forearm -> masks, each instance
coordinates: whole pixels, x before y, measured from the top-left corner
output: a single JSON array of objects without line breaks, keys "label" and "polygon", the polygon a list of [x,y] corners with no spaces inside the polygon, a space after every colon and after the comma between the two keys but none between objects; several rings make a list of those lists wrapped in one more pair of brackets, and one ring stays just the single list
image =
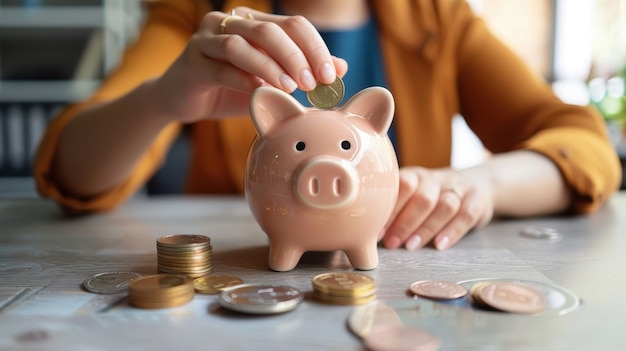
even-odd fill
[{"label": "forearm", "polygon": [[493,156],[490,160],[482,164],[461,171],[462,176],[474,178],[479,182],[485,182],[492,191],[494,202],[494,215],[499,216],[509,216],[518,217],[540,215],[557,213],[566,210],[570,204],[571,194],[561,175],[560,171],[552,161],[543,155],[530,151],[517,151]]},{"label": "forearm", "polygon": [[128,176],[138,160],[148,149],[158,134],[168,122],[166,116],[162,116],[153,106],[155,105],[151,90],[151,83],[145,83],[129,93],[115,100],[83,110],[69,122],[62,134],[52,167],[53,176],[63,191],[78,197],[88,197],[96,195],[117,184]]}]

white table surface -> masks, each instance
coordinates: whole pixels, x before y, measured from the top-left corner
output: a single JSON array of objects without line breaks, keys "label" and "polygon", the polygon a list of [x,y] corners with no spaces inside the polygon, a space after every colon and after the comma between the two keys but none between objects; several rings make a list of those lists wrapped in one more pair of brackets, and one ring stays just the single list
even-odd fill
[{"label": "white table surface", "polygon": [[[321,272],[353,270],[342,253],[306,253],[294,271],[278,273],[267,268],[268,240],[253,219],[243,198],[179,197],[135,198],[114,212],[75,218],[64,217],[54,203],[38,199],[0,199],[0,350],[363,350],[362,341],[347,327],[347,319],[356,306],[337,306],[321,304],[311,298],[311,278]],[[613,197],[609,204],[592,216],[499,221],[469,234],[456,246],[442,253],[428,247],[417,251],[379,249],[380,263],[376,270],[362,272],[376,279],[379,300],[395,307],[405,325],[428,330],[441,340],[441,350],[626,350],[626,193]],[[218,306],[216,295],[196,295],[193,301],[181,307],[159,310],[145,310],[129,306],[123,295],[99,295],[81,290],[82,281],[97,272],[132,271],[144,274],[156,273],[156,238],[165,235],[190,233],[207,235],[212,239],[214,275],[236,275],[248,283],[276,283],[294,286],[305,293],[305,300],[294,310],[280,315],[250,316],[227,311]],[[483,278],[503,278],[549,284],[573,293],[583,301],[581,307],[567,314],[545,313],[532,316],[481,310],[462,303],[441,303],[414,297],[407,290],[412,281],[428,279],[460,281]],[[552,241],[533,239],[519,235],[520,230],[529,225],[554,228],[562,234],[562,240]]]}]

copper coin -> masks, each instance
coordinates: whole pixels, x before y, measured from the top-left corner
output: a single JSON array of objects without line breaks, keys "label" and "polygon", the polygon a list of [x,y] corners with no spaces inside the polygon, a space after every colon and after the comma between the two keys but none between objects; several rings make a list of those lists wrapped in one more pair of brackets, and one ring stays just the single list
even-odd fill
[{"label": "copper coin", "polygon": [[519,313],[530,314],[537,313],[543,310],[545,306],[544,298],[540,292],[531,286],[519,283],[492,282],[480,284],[474,292],[481,302],[489,306],[502,311],[514,313]]},{"label": "copper coin", "polygon": [[376,327],[363,339],[364,343],[368,350],[379,351],[401,351],[405,350],[409,351],[433,351],[439,349],[441,342],[436,336],[422,329],[412,328],[395,325],[382,325]]},{"label": "copper coin", "polygon": [[418,281],[411,284],[410,289],[412,293],[421,297],[442,300],[449,300],[459,298],[467,295],[468,291],[466,288],[456,283],[447,281],[430,281]]}]

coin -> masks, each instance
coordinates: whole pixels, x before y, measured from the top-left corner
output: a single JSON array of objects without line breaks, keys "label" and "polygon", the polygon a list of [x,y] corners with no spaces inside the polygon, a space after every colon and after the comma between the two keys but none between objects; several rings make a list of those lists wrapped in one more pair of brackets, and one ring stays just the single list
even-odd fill
[{"label": "coin", "polygon": [[142,275],[134,272],[105,272],[93,275],[85,280],[82,284],[87,291],[100,294],[111,294],[125,292],[127,291],[128,285],[134,279],[142,277]]},{"label": "coin", "polygon": [[331,272],[318,274],[312,278],[313,291],[313,297],[319,301],[324,303],[344,305],[351,304],[364,304],[370,302],[376,298],[376,285],[374,279],[367,275],[353,272]]},{"label": "coin", "polygon": [[418,281],[411,284],[410,289],[412,293],[421,297],[440,300],[449,300],[459,298],[467,295],[468,291],[466,288],[456,283],[447,281]]},{"label": "coin", "polygon": [[173,235],[170,235],[158,238],[157,241],[157,245],[169,247],[188,246],[192,247],[197,246],[203,246],[210,245],[210,238],[202,235],[192,234],[177,234]]},{"label": "coin", "polygon": [[281,285],[262,285],[242,284],[228,289],[221,292],[219,296],[219,302],[222,307],[233,311],[251,314],[273,314],[286,312],[294,309],[303,299],[303,293],[299,290],[293,287]]},{"label": "coin", "polygon": [[331,294],[337,296],[356,296],[369,295],[376,288],[374,279],[365,274],[352,272],[330,272],[316,275],[312,280],[314,290]]},{"label": "coin", "polygon": [[520,231],[520,235],[536,239],[557,240],[561,239],[561,235],[556,229],[552,228],[545,227],[539,228],[532,226],[527,226]]},{"label": "coin", "polygon": [[507,312],[516,313],[531,314],[541,312],[545,307],[544,299],[541,293],[530,285],[519,283],[493,282],[486,282],[482,283],[478,283],[475,288],[472,286],[472,296],[476,297],[478,302],[499,310]]},{"label": "coin", "polygon": [[402,322],[398,314],[392,307],[381,301],[375,301],[371,303],[356,307],[350,314],[348,320],[348,326],[353,333],[362,338],[366,337],[374,327],[381,325],[403,326]]},{"label": "coin", "polygon": [[187,276],[174,274],[156,274],[136,279],[131,282],[128,287],[129,295],[129,303],[136,307],[152,309],[173,307],[182,305],[192,300],[195,292],[191,279]]},{"label": "coin", "polygon": [[215,294],[220,292],[228,288],[238,285],[243,284],[243,280],[237,277],[233,276],[205,276],[194,279],[193,284],[195,289],[197,293],[211,294]]},{"label": "coin", "polygon": [[378,351],[397,350],[428,351],[438,350],[441,345],[441,341],[436,336],[425,330],[416,328],[393,325],[380,325],[372,329],[372,331],[362,339],[368,350]]},{"label": "coin", "polygon": [[210,243],[210,238],[202,235],[190,234],[176,234],[158,238],[156,243],[157,249],[157,268],[160,273],[181,274],[194,278],[205,276],[213,272],[212,255],[212,247]]},{"label": "coin", "polygon": [[318,83],[314,90],[306,92],[307,98],[312,105],[321,109],[330,109],[338,105],[344,97],[345,87],[341,78],[337,76],[334,82],[330,84],[326,84]]}]

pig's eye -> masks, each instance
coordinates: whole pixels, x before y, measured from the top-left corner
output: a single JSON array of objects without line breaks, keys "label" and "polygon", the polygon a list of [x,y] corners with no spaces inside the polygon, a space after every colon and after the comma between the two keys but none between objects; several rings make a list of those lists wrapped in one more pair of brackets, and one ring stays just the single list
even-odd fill
[{"label": "pig's eye", "polygon": [[347,140],[345,140],[341,142],[341,145],[342,149],[347,150],[349,150],[351,147],[351,143]]},{"label": "pig's eye", "polygon": [[300,141],[296,143],[295,148],[298,151],[302,151],[304,150],[306,145],[305,144],[303,141]]}]

